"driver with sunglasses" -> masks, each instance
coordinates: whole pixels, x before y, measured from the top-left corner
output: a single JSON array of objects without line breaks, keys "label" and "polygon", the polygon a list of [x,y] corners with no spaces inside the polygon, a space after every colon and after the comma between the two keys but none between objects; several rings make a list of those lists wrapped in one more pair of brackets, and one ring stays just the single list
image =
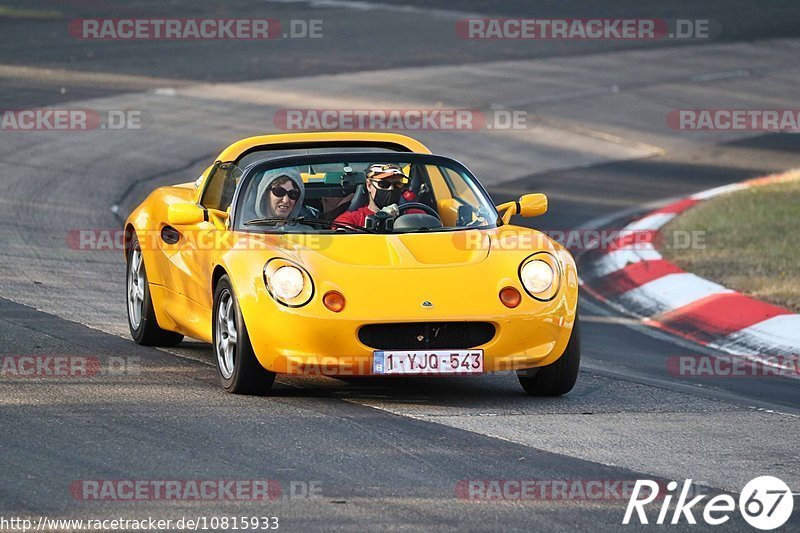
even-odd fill
[{"label": "driver with sunglasses", "polygon": [[[366,170],[366,189],[369,196],[369,201],[368,205],[352,211],[345,212],[338,216],[334,221],[352,224],[359,226],[365,226],[366,218],[375,214],[379,211],[384,211],[395,219],[399,214],[398,203],[410,180],[397,164],[381,164],[377,163],[369,166]],[[408,213],[424,213],[424,211],[409,208]]]}]

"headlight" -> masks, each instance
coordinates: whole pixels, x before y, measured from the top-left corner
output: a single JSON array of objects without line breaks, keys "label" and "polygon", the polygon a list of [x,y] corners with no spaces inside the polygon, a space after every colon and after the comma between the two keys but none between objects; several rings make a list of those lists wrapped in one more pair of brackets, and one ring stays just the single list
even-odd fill
[{"label": "headlight", "polygon": [[522,267],[521,274],[521,278],[525,287],[530,293],[539,294],[544,292],[552,286],[554,278],[553,268],[543,261],[538,259],[529,262]]},{"label": "headlight", "polygon": [[560,288],[561,268],[558,259],[553,255],[547,252],[538,252],[525,259],[520,266],[519,273],[520,280],[529,296],[541,301],[549,301],[554,299]]},{"label": "headlight", "polygon": [[280,303],[289,307],[299,307],[305,305],[311,300],[314,290],[313,283],[309,274],[301,267],[281,258],[274,258],[267,262],[264,268],[264,281],[270,295]]},{"label": "headlight", "polygon": [[302,273],[298,268],[291,266],[284,266],[277,269],[270,279],[270,283],[276,296],[284,300],[289,300],[299,295],[302,291],[304,285],[304,281]]}]

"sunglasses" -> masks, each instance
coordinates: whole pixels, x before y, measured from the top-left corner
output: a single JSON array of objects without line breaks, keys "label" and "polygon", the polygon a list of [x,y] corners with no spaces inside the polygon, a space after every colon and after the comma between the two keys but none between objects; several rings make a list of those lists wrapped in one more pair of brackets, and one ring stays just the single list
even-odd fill
[{"label": "sunglasses", "polygon": [[387,190],[393,188],[397,190],[402,189],[407,185],[401,181],[392,181],[388,179],[380,180],[371,179],[370,181],[377,187],[381,189]]},{"label": "sunglasses", "polygon": [[288,190],[280,186],[277,186],[270,189],[271,193],[277,198],[281,198],[288,195],[289,199],[293,200],[297,200],[300,196],[300,192],[298,189],[294,189]]}]

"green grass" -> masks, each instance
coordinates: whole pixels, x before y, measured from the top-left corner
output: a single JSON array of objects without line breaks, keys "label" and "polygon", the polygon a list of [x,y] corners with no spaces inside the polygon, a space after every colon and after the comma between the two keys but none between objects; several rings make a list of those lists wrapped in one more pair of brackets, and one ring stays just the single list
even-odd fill
[{"label": "green grass", "polygon": [[676,218],[663,228],[664,243],[669,243],[679,236],[675,232],[699,231],[703,242],[688,249],[677,249],[661,245],[660,250],[664,257],[686,270],[758,299],[785,307],[795,312],[800,312],[800,170],[794,170],[783,175],[778,182],[757,186],[723,195],[697,205]]}]

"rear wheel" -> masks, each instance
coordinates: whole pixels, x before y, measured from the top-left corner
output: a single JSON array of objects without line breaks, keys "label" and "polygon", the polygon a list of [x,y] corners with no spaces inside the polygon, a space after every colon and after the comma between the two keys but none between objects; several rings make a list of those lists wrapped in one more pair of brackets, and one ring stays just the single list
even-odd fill
[{"label": "rear wheel", "polygon": [[581,355],[580,342],[579,321],[577,314],[570,339],[563,355],[557,360],[549,365],[543,367],[519,371],[518,378],[523,388],[529,395],[538,396],[556,396],[568,393],[574,386],[578,377]]},{"label": "rear wheel", "polygon": [[138,238],[134,235],[128,250],[126,278],[127,307],[129,328],[134,341],[141,345],[152,346],[175,346],[181,342],[184,336],[182,334],[162,329],[157,322],[154,310],[141,249]]},{"label": "rear wheel", "polygon": [[214,291],[213,324],[214,360],[221,386],[228,392],[236,394],[265,394],[270,390],[276,374],[263,368],[255,356],[243,318],[229,279],[227,275],[223,275],[219,280]]}]

